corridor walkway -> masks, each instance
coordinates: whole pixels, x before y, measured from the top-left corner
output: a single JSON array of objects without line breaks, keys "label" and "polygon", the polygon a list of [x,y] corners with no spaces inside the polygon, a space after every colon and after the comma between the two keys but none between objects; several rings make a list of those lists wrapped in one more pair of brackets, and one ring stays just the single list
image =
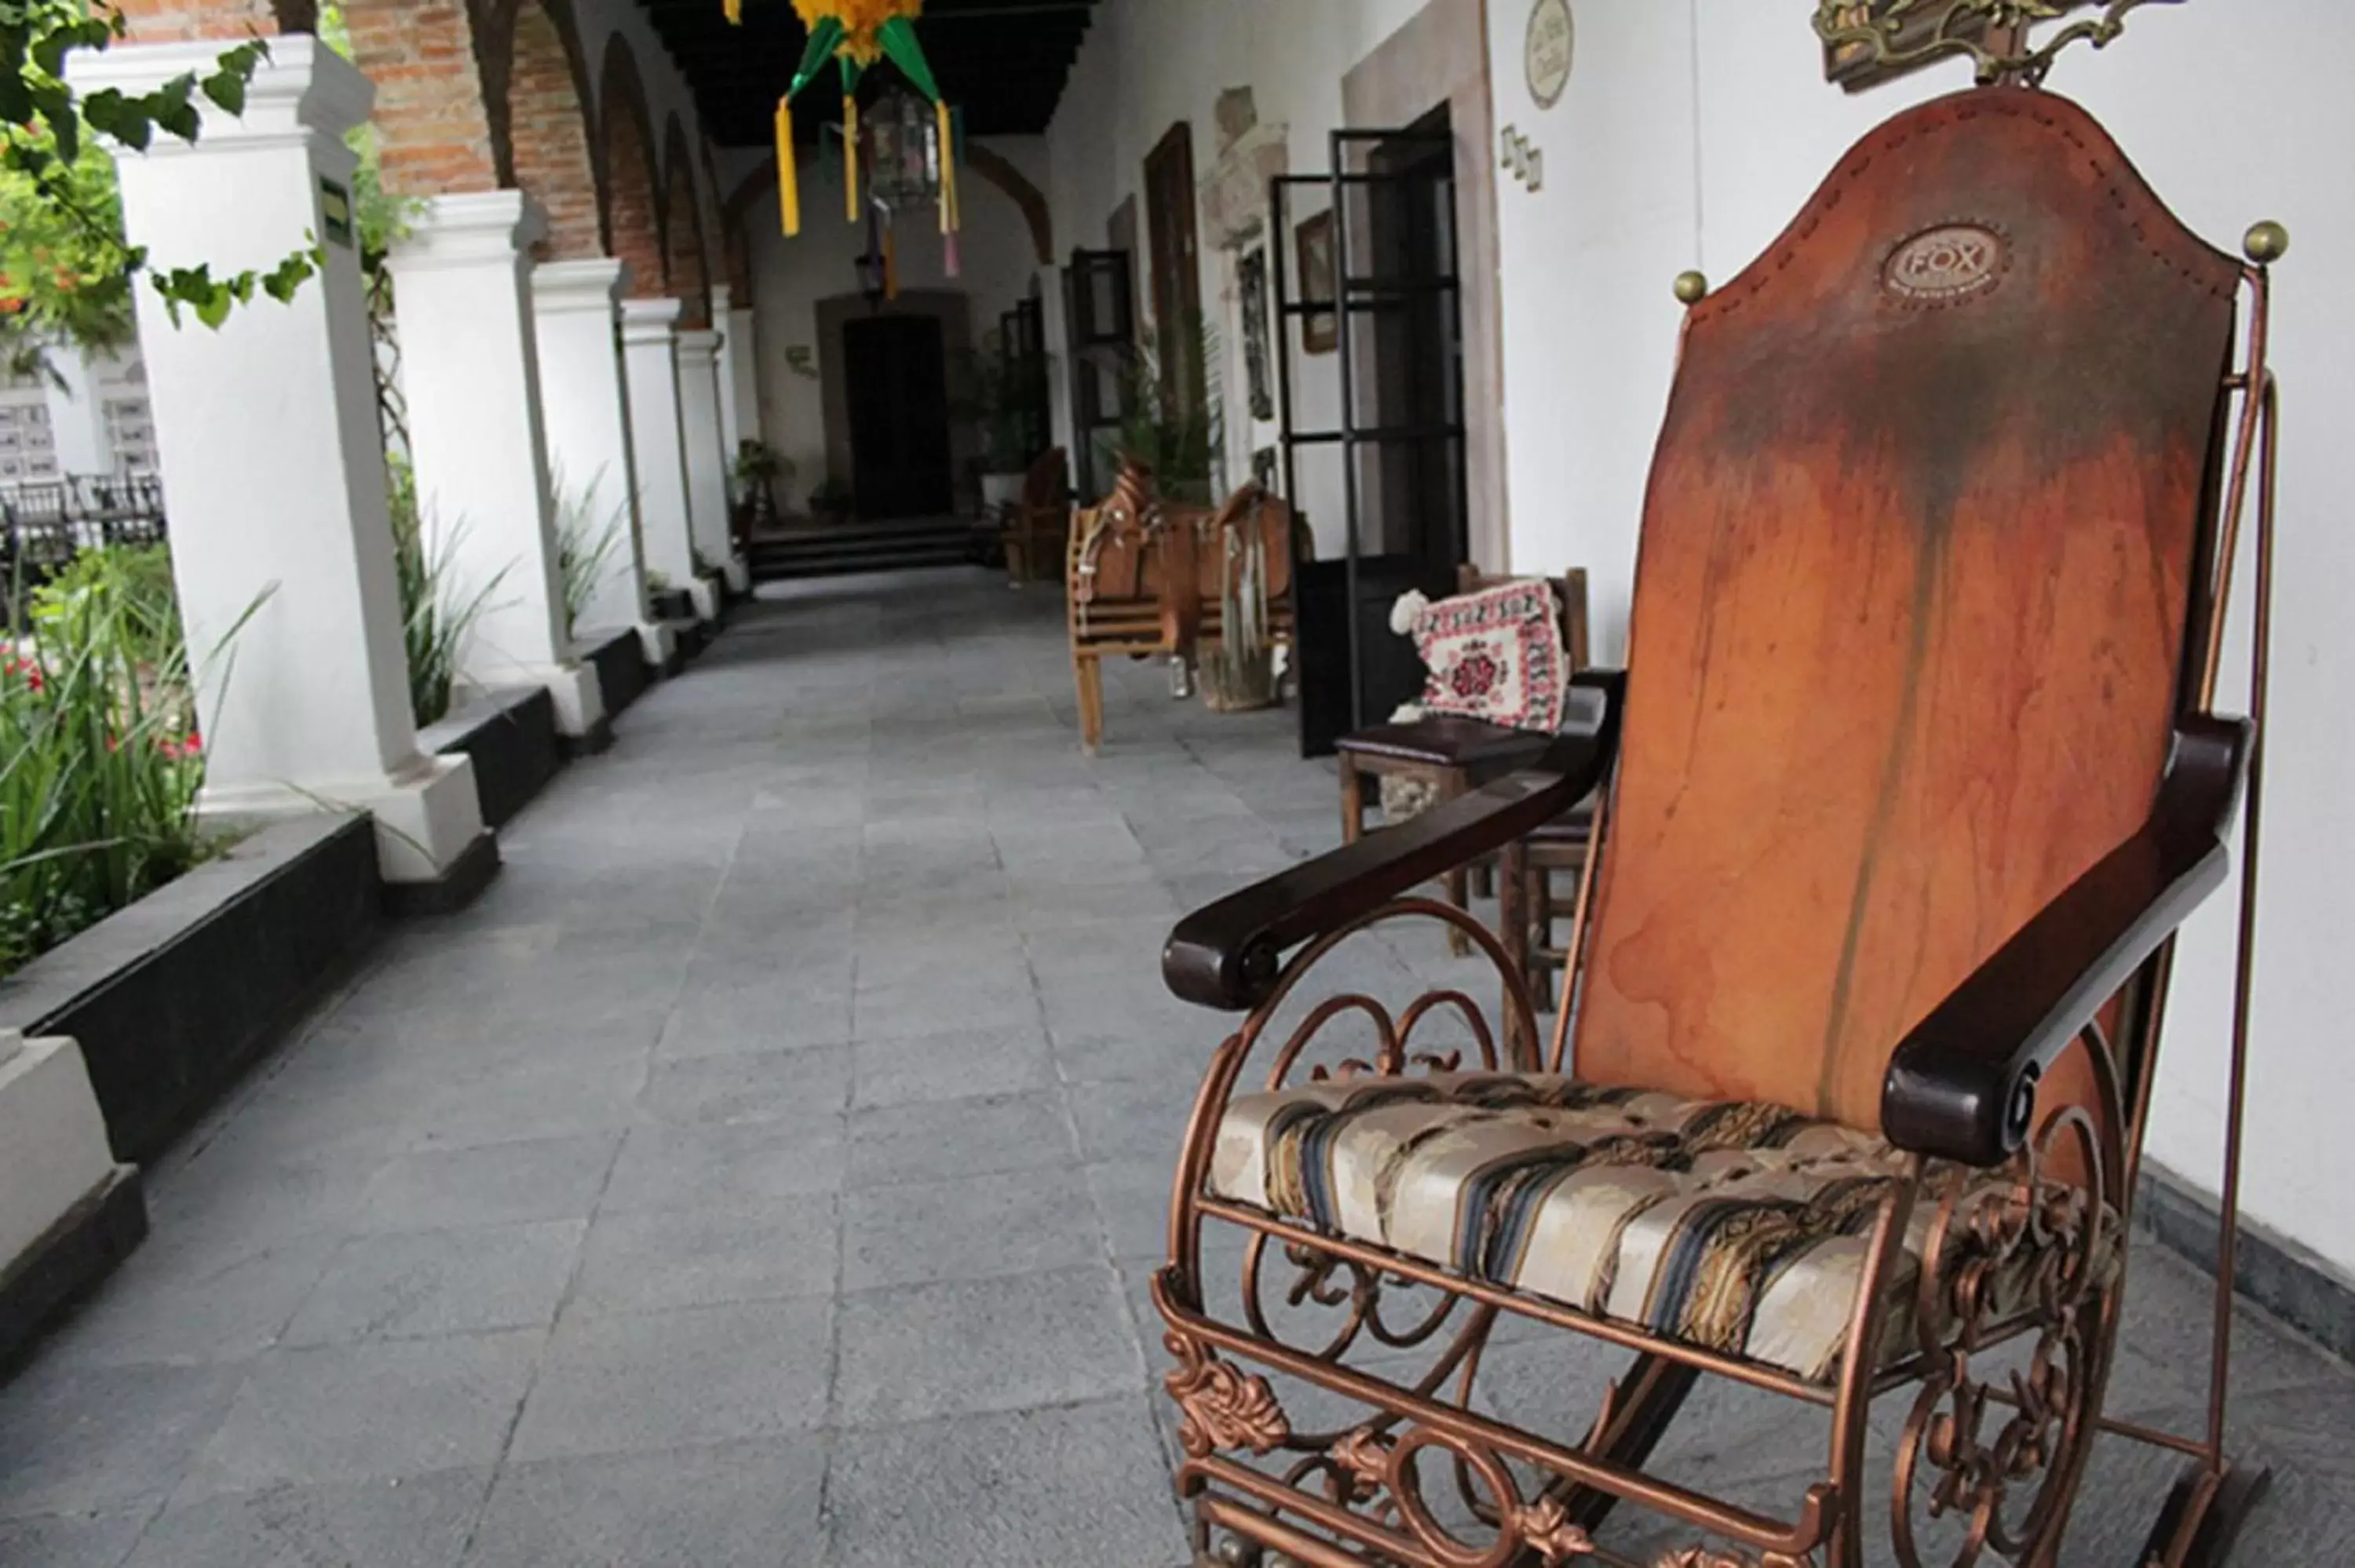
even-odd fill
[{"label": "corridor walkway", "polygon": [[[576,766],[504,836],[507,871],[464,916],[398,930],[377,961],[149,1181],[156,1234],[94,1302],[0,1391],[0,1563],[8,1568],[506,1567],[1176,1568],[1187,1562],[1156,1383],[1165,1361],[1144,1295],[1177,1135],[1220,1023],[1162,991],[1156,949],[1180,909],[1336,841],[1333,776],[1295,758],[1284,715],[1226,718],[1169,701],[1157,669],[1115,670],[1105,755],[1078,753],[1057,602],[963,570],[804,585],[752,608],[695,669],[626,715],[613,753]],[[2282,1470],[2241,1561],[2338,1562],[2355,1531],[2355,1379],[2252,1317],[2237,1389],[2243,1430]],[[1705,1393],[1663,1451],[1672,1471],[1742,1477],[1746,1499],[1787,1509],[1821,1438],[1756,1395]],[[2193,1421],[2204,1285],[2172,1258],[2142,1254],[2117,1410]],[[1490,1358],[1490,1400],[1523,1420],[1576,1421],[1610,1369],[1592,1353],[1520,1328]],[[2126,1563],[2171,1468],[2122,1447],[2098,1456],[2072,1563]],[[1359,967],[1406,980],[1450,969],[1435,936],[1379,945]]]}]

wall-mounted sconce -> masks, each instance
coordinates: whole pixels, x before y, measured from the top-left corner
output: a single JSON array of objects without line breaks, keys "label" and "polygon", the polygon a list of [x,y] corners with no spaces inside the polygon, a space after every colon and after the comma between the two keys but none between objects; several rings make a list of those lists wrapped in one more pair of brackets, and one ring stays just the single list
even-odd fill
[{"label": "wall-mounted sconce", "polygon": [[1501,166],[1533,193],[1541,189],[1543,181],[1543,152],[1521,135],[1515,127],[1508,125],[1500,133],[1502,151]]}]

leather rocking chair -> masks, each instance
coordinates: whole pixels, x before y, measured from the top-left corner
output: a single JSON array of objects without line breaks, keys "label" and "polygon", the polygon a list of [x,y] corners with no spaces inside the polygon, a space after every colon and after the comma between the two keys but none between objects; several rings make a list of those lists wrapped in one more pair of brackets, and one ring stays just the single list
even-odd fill
[{"label": "leather rocking chair", "polygon": [[[2139,1563],[2216,1563],[2263,1480],[2225,1457],[2221,1423],[2190,1438],[2112,1422],[2104,1411],[2175,930],[2225,873],[2257,727],[2211,712],[2234,547],[2254,488],[2258,601],[2253,710],[2262,724],[2275,393],[2265,363],[2267,267],[2286,238],[2261,224],[2237,260],[2171,217],[2094,120],[2016,67],[1998,82],[1904,111],[1858,143],[1764,257],[1717,293],[1689,278],[1680,362],[1646,500],[1625,673],[1582,672],[1602,715],[1520,772],[1188,916],[1166,949],[1165,977],[1185,1000],[1248,1016],[1213,1056],[1182,1150],[1156,1302],[1166,1321],[1188,1496],[1204,1562],[1468,1568],[1623,1563],[1620,1524],[1671,1531],[1641,1562],[1753,1568],[1897,1563],[2054,1564],[2094,1438],[2106,1429],[2191,1457]],[[1599,865],[1582,901],[1559,1023],[1542,1043],[1522,977],[1486,929],[1412,889],[1499,850],[1600,789]],[[1779,1500],[1646,1471],[1653,1448],[1704,1374],[1828,1412],[1820,1473]],[[1459,991],[1391,1001],[1324,990],[1318,966],[1359,932],[1416,920],[1461,930],[1500,972],[1501,1016]],[[1595,1411],[1551,1410],[1543,1431],[1509,1421],[1478,1381],[1490,1336],[1516,1319],[1604,1340],[1633,1356]],[[2228,1139],[2236,1140],[2245,1028],[2236,1029]]]}]

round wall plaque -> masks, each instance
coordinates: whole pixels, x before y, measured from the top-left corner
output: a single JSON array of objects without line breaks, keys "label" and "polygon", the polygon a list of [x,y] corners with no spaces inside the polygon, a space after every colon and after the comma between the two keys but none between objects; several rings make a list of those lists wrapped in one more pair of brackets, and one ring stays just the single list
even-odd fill
[{"label": "round wall plaque", "polygon": [[1574,49],[1574,27],[1568,0],[1537,0],[1532,9],[1525,43],[1525,65],[1529,88],[1539,108],[1550,110],[1561,99],[1571,74]]}]

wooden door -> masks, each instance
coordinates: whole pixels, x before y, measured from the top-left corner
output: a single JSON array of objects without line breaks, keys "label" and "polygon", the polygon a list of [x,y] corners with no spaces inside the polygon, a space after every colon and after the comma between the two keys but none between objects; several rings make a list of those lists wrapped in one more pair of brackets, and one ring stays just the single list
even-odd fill
[{"label": "wooden door", "polygon": [[1189,407],[1203,395],[1199,337],[1201,330],[1194,164],[1189,124],[1182,122],[1173,126],[1146,160],[1145,174],[1155,336],[1160,381],[1165,399]]},{"label": "wooden door", "polygon": [[844,337],[855,489],[859,514],[868,520],[943,515],[954,511],[954,478],[946,392],[944,344],[940,322],[931,316],[874,316],[846,323]]}]

